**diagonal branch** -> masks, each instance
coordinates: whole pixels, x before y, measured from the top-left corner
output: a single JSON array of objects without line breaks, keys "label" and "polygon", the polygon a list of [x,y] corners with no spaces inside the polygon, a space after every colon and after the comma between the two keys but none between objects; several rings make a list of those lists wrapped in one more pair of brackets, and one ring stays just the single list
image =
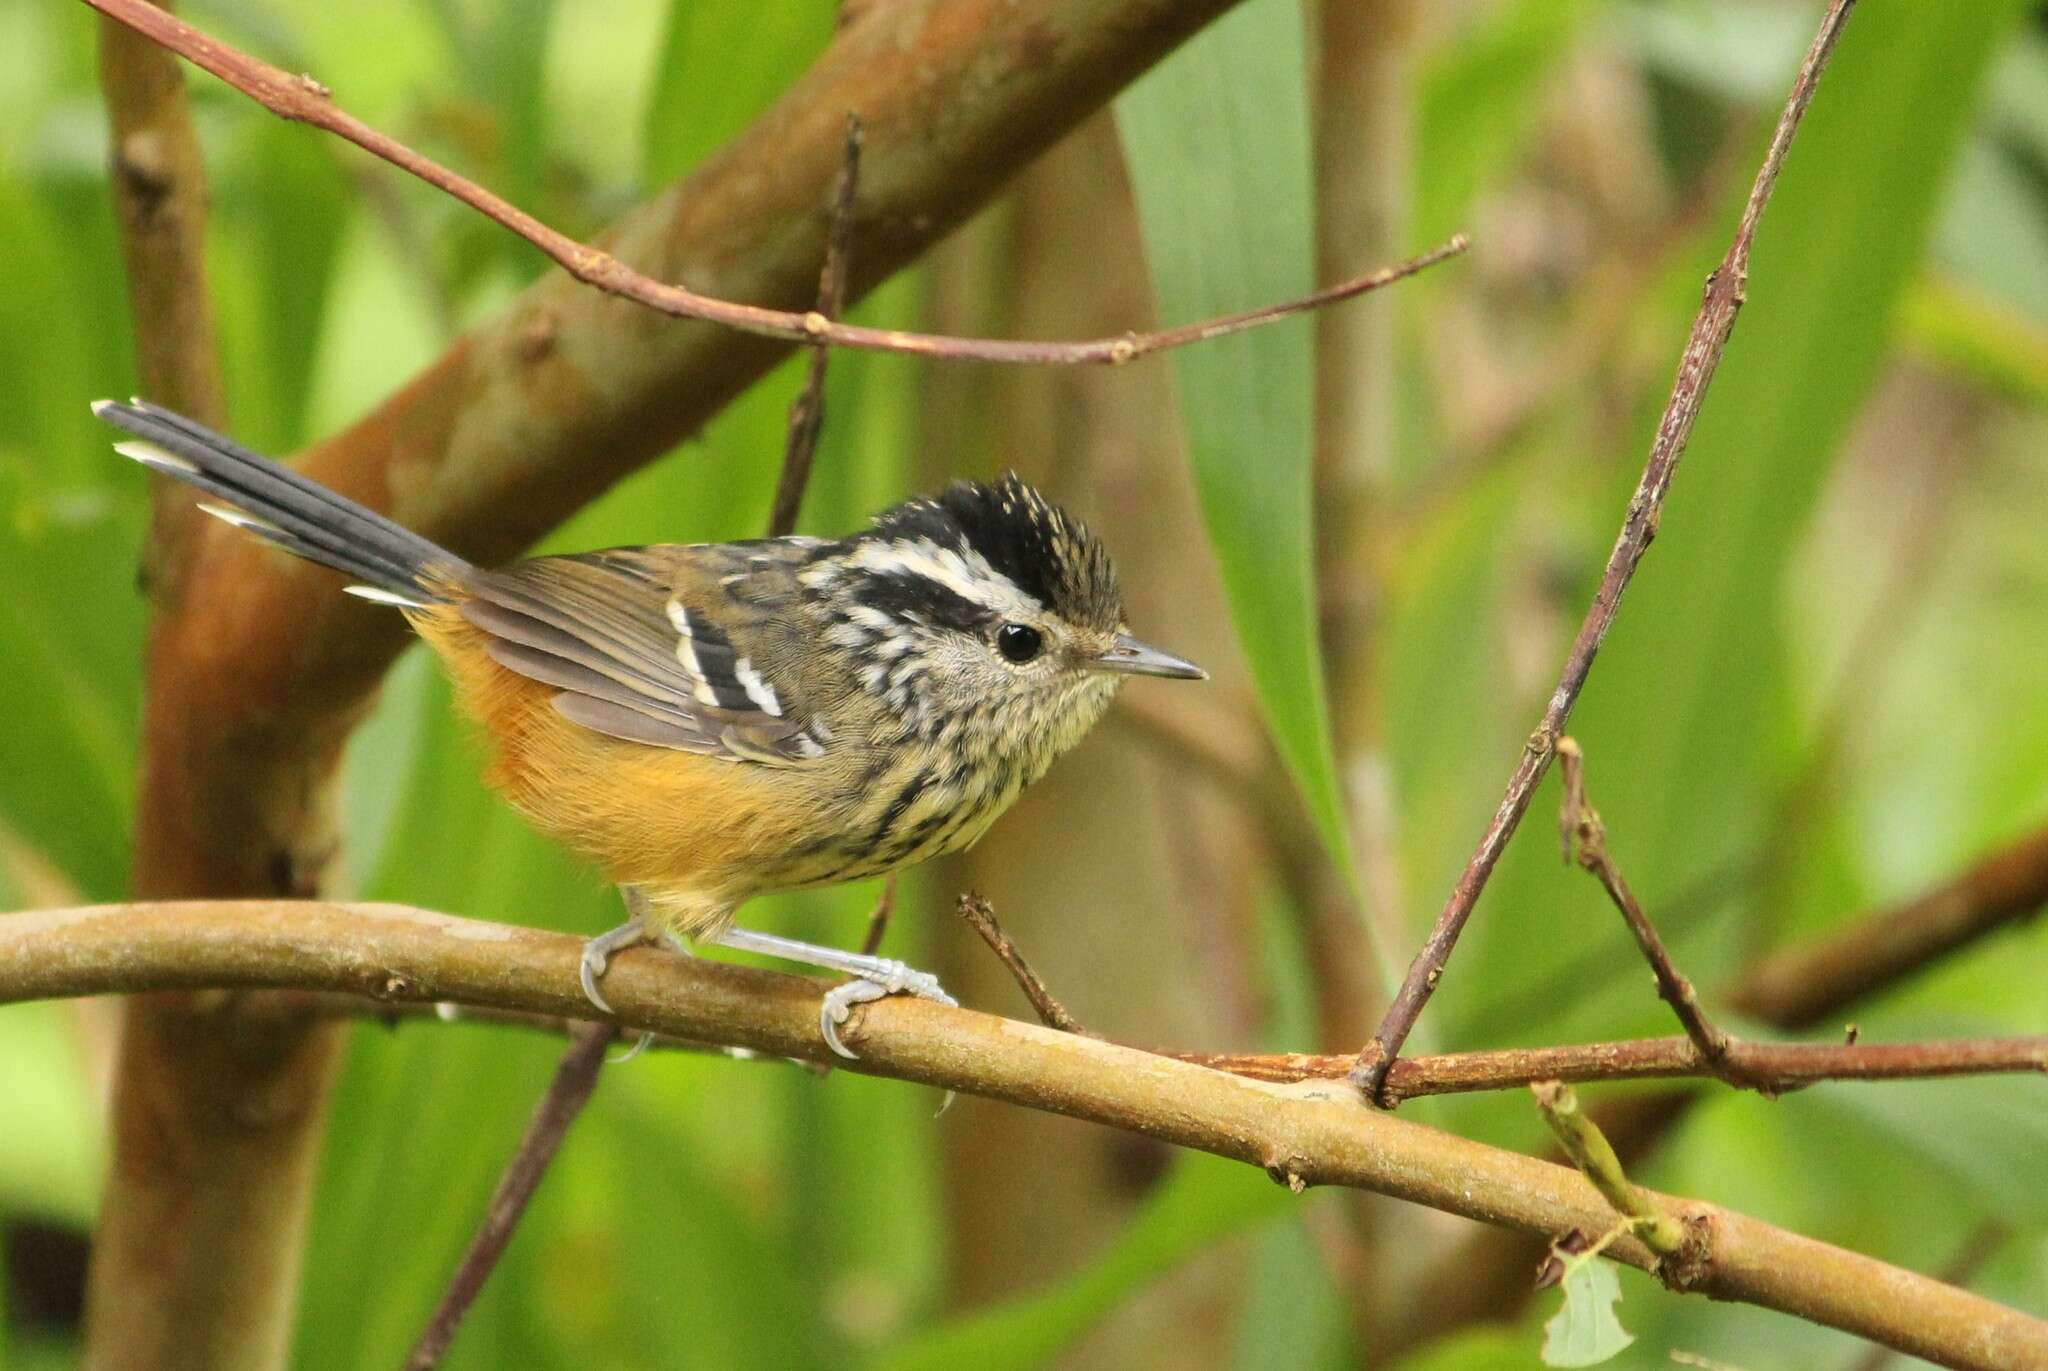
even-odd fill
[{"label": "diagonal branch", "polygon": [[[1262,1167],[1280,1183],[1349,1185],[1545,1237],[1608,1227],[1609,1206],[1576,1172],[1357,1107],[1344,1087],[1262,1084],[1092,1039],[916,1000],[893,998],[864,1007],[850,1030],[862,1058],[840,1066],[996,1099],[1122,1128]],[[334,990],[404,1001],[437,1000],[556,1015],[588,1014],[576,976],[582,941],[569,935],[465,920],[395,906],[256,901],[124,906],[18,914],[0,921],[0,1000],[222,985]],[[1658,1273],[1672,1288],[1777,1309],[1954,1367],[2048,1367],[2048,1324],[1982,1297],[1712,1205],[1644,1192],[1649,1203],[1684,1227],[1684,1252],[1660,1262],[1642,1243],[1623,1238],[1610,1251],[1617,1259]],[[606,984],[625,1026],[819,1061],[830,1054],[816,1033],[819,982],[637,949],[617,959]]]},{"label": "diagonal branch", "polygon": [[1502,800],[1376,1032],[1359,1054],[1353,1080],[1373,1099],[1378,1100],[1390,1066],[1434,990],[1463,927],[1543,778],[1625,591],[1657,531],[1665,499],[1742,304],[1754,235],[1797,131],[1855,0],[1833,0],[1803,61],[1727,253],[1709,279],[1645,467],[1593,601],[1570,648],[1558,684],[1511,777]]},{"label": "diagonal branch", "polygon": [[526,240],[583,283],[678,318],[702,320],[765,337],[941,358],[1020,363],[1123,364],[1145,355],[1237,333],[1369,293],[1463,251],[1463,235],[1409,262],[1351,279],[1294,300],[1164,330],[1077,342],[1036,342],[959,338],[845,324],[815,310],[800,313],[722,299],[648,277],[605,250],[576,241],[494,194],[348,114],[332,101],[330,90],[308,75],[291,76],[206,34],[143,0],[84,0],[90,6],[193,62],[285,119],[324,129],[447,193]]}]

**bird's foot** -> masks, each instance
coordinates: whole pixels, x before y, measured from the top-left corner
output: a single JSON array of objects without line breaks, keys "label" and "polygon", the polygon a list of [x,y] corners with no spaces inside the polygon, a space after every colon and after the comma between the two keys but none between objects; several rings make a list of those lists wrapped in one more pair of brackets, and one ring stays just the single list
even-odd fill
[{"label": "bird's foot", "polygon": [[854,1007],[894,994],[907,994],[951,1006],[958,1005],[933,974],[914,969],[901,961],[807,943],[737,927],[728,927],[709,939],[719,944],[831,970],[854,978],[826,992],[820,1010],[820,1032],[833,1053],[850,1060],[859,1056],[846,1045],[839,1031],[848,1021]]},{"label": "bird's foot", "polygon": [[820,1029],[827,1044],[838,1056],[856,1060],[857,1054],[845,1045],[838,1030],[847,1023],[854,1007],[896,994],[907,994],[955,1007],[958,1002],[943,989],[935,975],[912,968],[900,961],[878,959],[876,968],[827,991],[821,1002]]},{"label": "bird's foot", "polygon": [[587,999],[604,1014],[611,1015],[616,1012],[598,989],[598,981],[605,974],[612,956],[627,948],[649,941],[651,936],[642,920],[637,917],[617,927],[587,940],[582,955],[579,970],[581,987]]}]

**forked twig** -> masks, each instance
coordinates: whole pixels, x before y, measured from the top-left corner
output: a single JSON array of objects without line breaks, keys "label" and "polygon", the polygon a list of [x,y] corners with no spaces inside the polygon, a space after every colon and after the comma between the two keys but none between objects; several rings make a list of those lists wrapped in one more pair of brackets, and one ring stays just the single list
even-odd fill
[{"label": "forked twig", "polygon": [[718,299],[648,277],[600,249],[581,243],[340,109],[324,86],[309,76],[292,76],[212,37],[143,0],[83,0],[88,5],[194,63],[287,120],[305,123],[332,133],[449,194],[533,244],[577,280],[675,317],[698,319],[766,337],[938,358],[1045,364],[1122,364],[1146,355],[1251,329],[1374,291],[1462,252],[1468,243],[1462,234],[1418,257],[1292,300],[1164,330],[1075,342],[974,339],[868,327],[832,321],[816,311],[798,313]]},{"label": "forked twig", "polygon": [[1596,593],[1568,653],[1559,682],[1508,783],[1505,794],[1376,1032],[1358,1055],[1351,1079],[1373,1100],[1380,1102],[1388,1071],[1439,980],[1461,932],[1502,853],[1523,818],[1546,771],[1624,593],[1658,529],[1663,503],[1744,299],[1752,242],[1793,140],[1855,0],[1832,0],[1798,73],[1726,255],[1709,278],[1644,469]]},{"label": "forked twig", "polygon": [[485,1217],[440,1302],[405,1362],[406,1371],[428,1371],[440,1362],[463,1319],[497,1263],[568,1130],[593,1091],[607,1049],[618,1033],[616,1025],[608,1021],[579,1024],[549,1086],[489,1203]]},{"label": "forked twig", "polygon": [[[785,454],[766,536],[781,537],[794,532],[822,429],[825,407],[825,385],[830,348],[822,344],[811,345],[804,387],[790,410]],[[835,189],[815,312],[829,321],[837,317],[846,291],[863,128],[858,114],[848,111],[842,164]]]}]

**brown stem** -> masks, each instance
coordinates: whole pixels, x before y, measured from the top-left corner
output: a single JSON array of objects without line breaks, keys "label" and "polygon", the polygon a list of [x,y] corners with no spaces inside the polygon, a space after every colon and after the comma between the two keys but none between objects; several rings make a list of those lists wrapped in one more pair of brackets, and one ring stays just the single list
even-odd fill
[{"label": "brown stem", "polygon": [[701,320],[769,338],[952,359],[1049,364],[1123,364],[1141,356],[1240,332],[1360,296],[1420,271],[1464,250],[1463,235],[1407,262],[1347,280],[1301,298],[1160,331],[1075,342],[1039,342],[960,338],[843,324],[814,312],[800,313],[720,299],[645,276],[606,251],[575,241],[494,194],[347,114],[332,101],[330,90],[308,75],[293,76],[222,43],[142,0],[83,0],[87,4],[210,72],[284,119],[308,124],[339,136],[458,199],[528,241],[581,282],[674,317]]},{"label": "brown stem", "polygon": [[1053,995],[1025,960],[1013,941],[1001,927],[989,900],[972,892],[962,892],[957,907],[962,918],[980,935],[1011,974],[1044,1025],[1062,1032],[1083,1034],[1087,1032]]},{"label": "brown stem", "polygon": [[[1282,1183],[1349,1185],[1547,1238],[1610,1227],[1608,1203],[1578,1173],[1357,1106],[1349,1091],[1324,1084],[1266,1085],[1089,1038],[901,996],[861,1008],[847,1034],[862,1056],[843,1068],[919,1082],[1105,1124],[1259,1166]],[[227,901],[22,913],[0,920],[0,999],[227,985],[336,990],[407,1000],[446,1000],[547,1014],[589,1014],[577,979],[582,940],[533,928],[491,925],[387,905],[342,906],[304,901]],[[1635,1238],[1620,1238],[1608,1252],[1684,1291],[1771,1307],[1957,1368],[2048,1368],[2048,1323],[1938,1281],[1700,1202],[1652,1194],[1649,1201],[1685,1226],[1687,1261],[1663,1262]],[[607,988],[623,1026],[818,1061],[830,1056],[816,1029],[821,982],[639,949],[621,954],[608,973]]]},{"label": "brown stem", "polygon": [[1855,0],[1833,0],[1800,68],[1726,256],[1708,279],[1702,303],[1681,356],[1677,376],[1640,479],[1595,596],[1569,652],[1556,690],[1526,745],[1501,802],[1378,1029],[1359,1054],[1353,1078],[1368,1097],[1378,1101],[1390,1067],[1439,980],[1460,933],[1548,767],[1624,593],[1658,529],[1665,497],[1744,299],[1751,248],[1756,230],[1796,133]]},{"label": "brown stem", "polygon": [[[1384,1093],[1396,1103],[1421,1096],[1519,1088],[1547,1078],[1575,1083],[1653,1079],[1739,1077],[1741,1084],[1774,1095],[1826,1080],[1903,1080],[1985,1074],[2048,1074],[2048,1035],[1888,1043],[1766,1043],[1732,1039],[1726,1057],[1709,1060],[1689,1038],[1674,1037],[1425,1055],[1400,1059],[1390,1073]],[[1275,1081],[1331,1080],[1349,1073],[1350,1055],[1310,1054],[1171,1054],[1177,1058],[1256,1079]]]},{"label": "brown stem", "polygon": [[404,1364],[407,1371],[426,1371],[439,1364],[461,1323],[500,1258],[569,1129],[593,1091],[607,1050],[618,1034],[616,1025],[606,1021],[579,1024],[547,1090],[488,1203],[486,1214],[447,1289]]},{"label": "brown stem", "polygon": [[[810,349],[805,383],[789,414],[786,449],[767,532],[770,539],[794,532],[822,428],[825,408],[825,388],[830,348],[816,343]],[[848,111],[844,156],[835,190],[823,264],[821,268],[815,312],[828,321],[837,317],[845,296],[862,133],[858,114]]]},{"label": "brown stem", "polygon": [[1726,1002],[1743,1013],[1790,1030],[1824,1023],[1858,1000],[1887,987],[1996,930],[2038,913],[2048,902],[2048,828],[2044,828],[1984,857],[1954,878],[1898,906],[1871,914],[1803,945],[1770,954],[1751,966],[1725,993]]},{"label": "brown stem", "polygon": [[878,953],[886,934],[895,906],[898,888],[898,873],[892,872],[884,876],[882,888],[870,913],[868,925],[860,949],[863,955],[872,956]]},{"label": "brown stem", "polygon": [[1708,1018],[1689,979],[1681,973],[1607,849],[1604,825],[1586,795],[1582,749],[1570,736],[1559,739],[1556,750],[1563,783],[1560,823],[1567,861],[1576,853],[1578,863],[1598,880],[1624,918],[1635,941],[1652,968],[1661,998],[1665,999],[1704,1061],[1717,1065],[1729,1059],[1731,1039]]}]

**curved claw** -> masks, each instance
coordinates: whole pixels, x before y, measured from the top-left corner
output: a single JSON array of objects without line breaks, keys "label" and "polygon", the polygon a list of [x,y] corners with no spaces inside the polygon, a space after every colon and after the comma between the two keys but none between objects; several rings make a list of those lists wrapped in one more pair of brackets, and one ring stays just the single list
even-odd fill
[{"label": "curved claw", "polygon": [[888,961],[878,965],[872,975],[850,980],[826,992],[821,1001],[820,1028],[827,1045],[838,1055],[851,1061],[859,1056],[846,1046],[837,1030],[849,1020],[853,1007],[896,994],[906,994],[954,1007],[959,1003],[945,991],[934,974],[914,969],[901,961]]},{"label": "curved claw", "polygon": [[839,1033],[839,1026],[847,1022],[855,1006],[885,997],[892,992],[883,984],[866,980],[850,980],[826,992],[821,1001],[820,1018],[821,1035],[834,1053],[847,1060],[858,1060],[858,1054],[846,1046]]},{"label": "curved claw", "polygon": [[594,938],[586,944],[579,967],[579,980],[584,995],[594,1006],[607,1015],[615,1015],[613,1008],[598,989],[597,982],[607,968],[609,960],[608,950],[599,946]]}]

